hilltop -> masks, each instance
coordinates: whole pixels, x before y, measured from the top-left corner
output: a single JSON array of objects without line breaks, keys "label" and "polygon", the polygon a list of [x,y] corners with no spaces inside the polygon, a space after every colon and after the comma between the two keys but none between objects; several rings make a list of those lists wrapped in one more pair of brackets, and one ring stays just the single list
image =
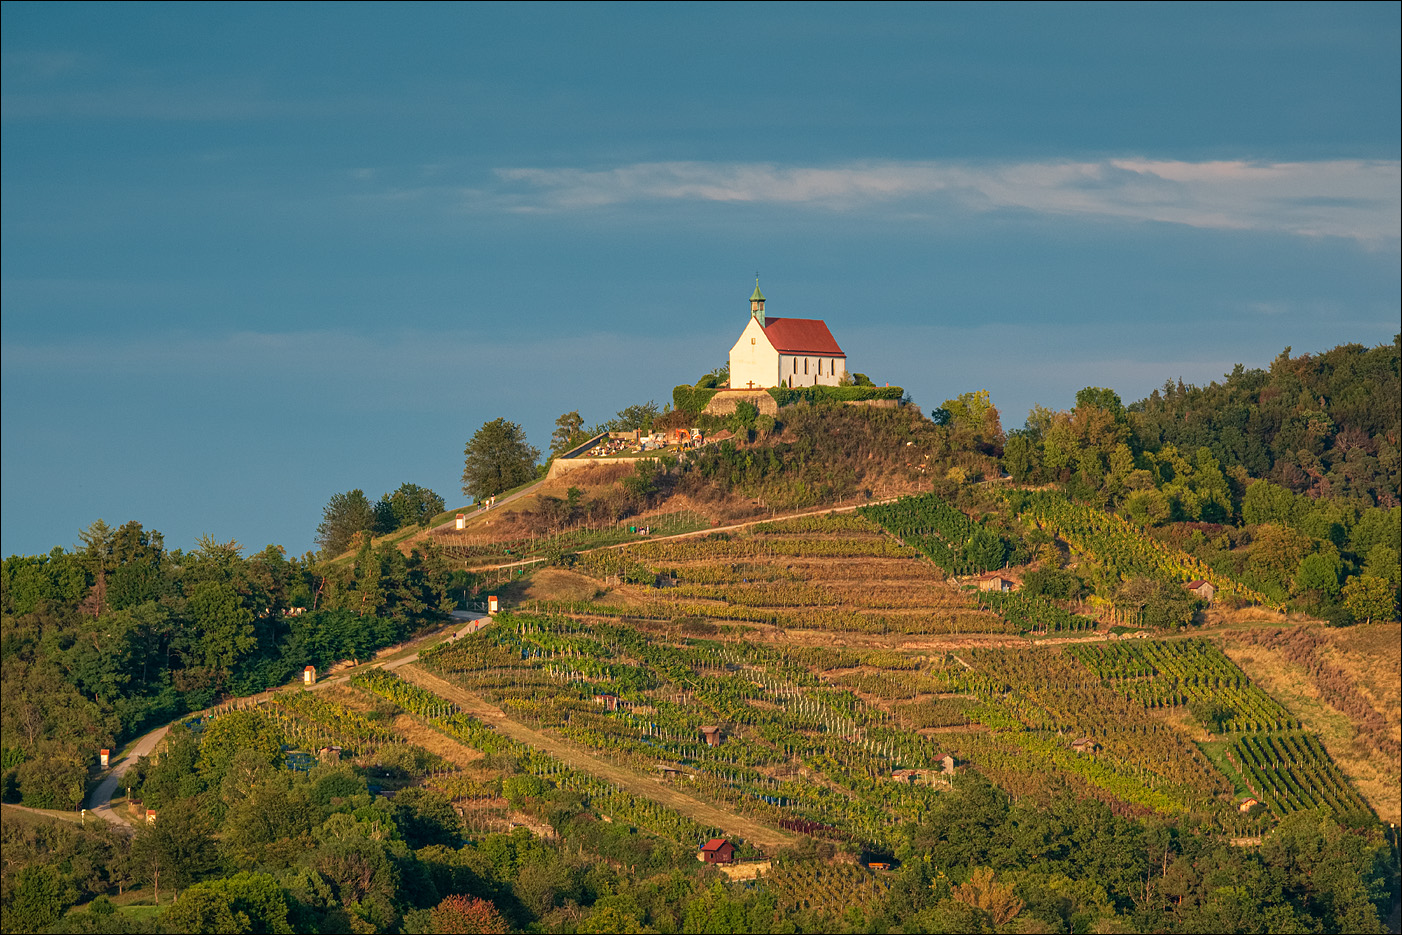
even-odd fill
[{"label": "hilltop", "polygon": [[[1239,882],[1245,906],[1297,927],[1373,932],[1397,885],[1396,852],[1383,823],[1399,820],[1402,743],[1396,555],[1402,530],[1387,471],[1396,437],[1376,408],[1341,405],[1358,379],[1386,383],[1388,349],[1329,352],[1330,396],[1295,399],[1335,426],[1319,443],[1319,477],[1296,478],[1272,387],[1296,378],[1319,390],[1320,368],[1291,361],[1228,381],[1256,386],[1246,422],[1271,461],[1233,461],[1228,425],[1204,428],[1192,453],[1163,436],[1163,401],[1123,404],[1109,389],[1087,388],[1067,412],[1037,412],[1010,434],[984,393],[962,394],[927,414],[910,405],[878,408],[800,396],[768,417],[742,409],[723,417],[673,410],[654,420],[700,446],[584,465],[500,496],[494,509],[448,512],[356,546],[338,559],[255,554],[208,540],[194,553],[171,552],[138,524],[88,530],[83,551],[5,561],[5,794],[28,805],[70,807],[82,798],[93,739],[115,747],[147,727],[211,705],[205,718],[175,721],[158,757],[138,760],[123,780],[163,828],[252,871],[238,884],[308,928],[426,929],[468,909],[499,927],[702,929],[743,913],[745,929],[954,928],[1220,928],[1220,888],[1191,869],[1206,861]],[[77,829],[104,868],[63,892],[107,893],[129,852],[148,861],[158,836],[141,824],[136,847]],[[179,906],[244,905],[231,881],[196,869]],[[81,845],[56,835],[31,845],[14,867],[59,867],[55,853]],[[722,840],[747,863],[721,872],[694,859],[702,842]],[[346,866],[386,870],[357,902],[333,895],[360,886]],[[321,677],[309,691],[286,682],[309,661]],[[491,595],[502,607],[491,619],[464,620]],[[1143,880],[1173,878],[1178,889],[1145,891]],[[1049,894],[1079,892],[1072,909]]]}]

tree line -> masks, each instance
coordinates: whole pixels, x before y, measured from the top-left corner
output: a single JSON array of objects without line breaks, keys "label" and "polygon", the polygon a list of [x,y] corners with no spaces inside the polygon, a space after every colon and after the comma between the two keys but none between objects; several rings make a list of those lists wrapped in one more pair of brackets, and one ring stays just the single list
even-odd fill
[{"label": "tree line", "polygon": [[1170,382],[1147,398],[1125,406],[1113,390],[1090,386],[1077,393],[1075,407],[1061,412],[1034,406],[1023,428],[1007,433],[1000,462],[1016,483],[1032,485],[1056,484],[1074,499],[1117,512],[1168,543],[1276,601],[1287,602],[1337,623],[1396,619],[1402,576],[1402,423],[1395,402],[1399,392],[1399,349],[1396,341],[1372,349],[1345,344],[1319,355],[1290,356],[1288,348],[1265,370],[1236,367],[1223,382],[1200,387]]},{"label": "tree line", "polygon": [[[1179,819],[1119,817],[1103,804],[1051,786],[1016,801],[976,774],[967,774],[920,819],[903,825],[894,851],[859,855],[893,867],[877,872],[831,862],[841,844],[812,838],[774,856],[774,870],[751,883],[731,883],[681,849],[621,821],[603,822],[585,798],[502,764],[497,792],[553,834],[470,832],[441,792],[410,785],[389,800],[367,785],[363,769],[330,763],[301,774],[280,767],[274,727],[253,710],[215,721],[204,737],[176,734],[166,755],[143,769],[142,793],[169,788],[159,819],[128,842],[102,827],[5,822],[5,865],[0,871],[0,921],[6,932],[624,932],[1176,932],[1385,931],[1380,920],[1396,894],[1396,853],[1381,830],[1347,831],[1319,812],[1288,817],[1258,848],[1238,848]],[[160,886],[164,909],[158,917],[120,911],[111,900],[131,885]]]},{"label": "tree line", "polygon": [[288,682],[308,663],[324,669],[345,658],[362,658],[446,618],[465,582],[430,542],[407,555],[392,547],[372,548],[367,538],[349,563],[328,563],[311,554],[290,559],[278,545],[247,556],[240,544],[203,537],[194,551],[166,550],[161,534],[134,521],[115,528],[99,520],[82,532],[79,546],[38,556],[10,556],[0,567],[0,665],[6,690],[0,696],[0,757],[4,799],[44,808],[77,808],[100,747],[114,748],[143,729],[204,708],[223,697],[245,695]]}]

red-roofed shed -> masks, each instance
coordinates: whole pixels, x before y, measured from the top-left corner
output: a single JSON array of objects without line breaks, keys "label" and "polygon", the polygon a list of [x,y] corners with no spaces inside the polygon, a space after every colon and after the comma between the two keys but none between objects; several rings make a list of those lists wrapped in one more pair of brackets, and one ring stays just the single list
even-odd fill
[{"label": "red-roofed shed", "polygon": [[702,862],[716,864],[733,862],[735,849],[734,845],[724,839],[711,839],[699,850],[698,857]]}]

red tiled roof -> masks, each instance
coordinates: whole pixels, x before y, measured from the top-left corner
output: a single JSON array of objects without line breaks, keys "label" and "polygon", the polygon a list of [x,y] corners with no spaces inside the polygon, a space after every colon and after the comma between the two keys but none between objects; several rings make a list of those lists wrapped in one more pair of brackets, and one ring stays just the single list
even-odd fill
[{"label": "red tiled roof", "polygon": [[717,850],[721,847],[729,843],[729,842],[724,839],[711,839],[700,849],[704,852]]},{"label": "red tiled roof", "polygon": [[815,319],[781,318],[766,318],[765,335],[776,350],[783,353],[812,354],[845,358],[845,354],[832,336],[824,321]]},{"label": "red tiled roof", "polygon": [[1185,587],[1189,589],[1196,589],[1209,582],[1202,579],[1195,579],[1187,583]]}]

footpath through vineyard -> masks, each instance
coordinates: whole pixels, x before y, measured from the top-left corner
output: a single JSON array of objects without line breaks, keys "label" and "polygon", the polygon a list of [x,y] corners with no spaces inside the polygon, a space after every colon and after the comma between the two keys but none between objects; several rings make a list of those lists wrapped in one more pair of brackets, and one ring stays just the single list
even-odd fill
[{"label": "footpath through vineyard", "polygon": [[589,754],[576,745],[530,728],[508,717],[506,713],[478,696],[412,665],[406,665],[395,670],[401,677],[456,704],[510,738],[541,750],[570,766],[617,785],[634,795],[649,799],[674,810],[704,825],[719,827],[764,849],[778,849],[795,846],[799,840],[794,836],[692,798],[650,777],[644,777]]}]

